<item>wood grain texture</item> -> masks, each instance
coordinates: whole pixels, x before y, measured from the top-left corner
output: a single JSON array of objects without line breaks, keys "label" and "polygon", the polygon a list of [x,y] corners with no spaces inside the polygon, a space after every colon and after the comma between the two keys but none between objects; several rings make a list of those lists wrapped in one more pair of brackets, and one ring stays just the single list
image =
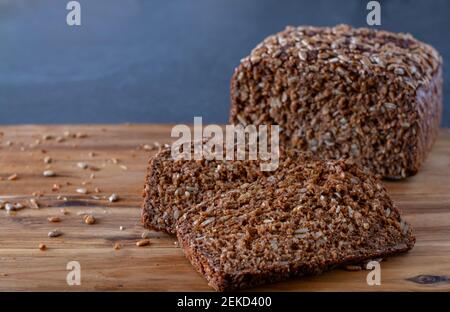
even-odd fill
[{"label": "wood grain texture", "polygon": [[[78,126],[62,125],[58,126],[0,126],[0,200],[27,203],[33,192],[40,192],[44,195],[38,199],[41,209],[25,208],[9,216],[4,209],[0,211],[0,291],[21,290],[43,291],[116,290],[160,291],[211,290],[205,281],[191,266],[175,243],[175,237],[150,231],[151,246],[139,247],[135,245],[144,230],[140,223],[141,196],[148,157],[153,153],[139,147],[143,144],[170,142],[170,125],[114,125]],[[416,246],[408,253],[382,261],[382,286],[368,286],[366,282],[367,271],[348,272],[338,269],[321,275],[264,286],[254,290],[300,291],[307,290],[327,291],[450,290],[450,130],[442,129],[439,138],[421,171],[415,176],[399,182],[384,181],[392,197],[413,226],[417,240]],[[66,282],[66,263],[75,260],[81,264],[81,286],[68,286]],[[64,135],[65,131],[87,133],[87,138],[68,138],[58,143],[55,137]],[[83,224],[82,213],[92,213],[97,219],[96,225]],[[62,237],[48,238],[47,232],[56,228],[63,232]],[[76,164],[81,161],[96,167],[98,171],[78,168]],[[114,192],[120,196],[119,201],[110,204],[106,198]],[[47,217],[56,215],[61,216],[61,223],[49,223]],[[42,171],[52,169],[58,176],[42,177]],[[91,192],[85,195],[76,193],[77,187],[85,187]],[[46,243],[47,251],[39,251],[38,243]],[[18,179],[10,182],[7,178],[16,172]],[[43,160],[48,155],[54,161],[46,165]],[[60,191],[51,191],[54,184],[61,184]],[[123,245],[119,251],[112,248],[115,242]],[[51,140],[43,140],[42,135],[53,135]],[[66,196],[67,200],[57,199],[57,195]],[[67,216],[61,213],[62,207],[68,211]],[[92,195],[101,196],[100,200],[91,198]],[[101,193],[93,192],[97,186]],[[96,178],[89,178],[93,172]]]}]

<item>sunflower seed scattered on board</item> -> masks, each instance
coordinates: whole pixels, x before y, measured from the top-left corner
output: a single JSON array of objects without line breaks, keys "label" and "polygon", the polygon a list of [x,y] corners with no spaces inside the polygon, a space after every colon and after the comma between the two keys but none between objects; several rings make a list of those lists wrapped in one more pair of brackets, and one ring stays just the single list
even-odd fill
[{"label": "sunflower seed scattered on board", "polygon": [[45,244],[41,243],[39,245],[39,249],[42,251],[46,250],[46,248],[47,248]]},{"label": "sunflower seed scattered on board", "polygon": [[78,167],[82,169],[86,169],[88,168],[88,164],[84,162],[79,162],[77,163],[77,167]]},{"label": "sunflower seed scattered on board", "polygon": [[119,250],[121,247],[122,246],[118,243],[115,243],[113,247],[115,250]]},{"label": "sunflower seed scattered on board", "polygon": [[82,194],[87,194],[88,192],[86,188],[78,188],[77,187],[76,192]]},{"label": "sunflower seed scattered on board", "polygon": [[152,146],[148,144],[144,144],[143,146],[142,144],[142,148],[147,151],[151,151],[157,149],[157,147],[153,145],[154,146]]},{"label": "sunflower seed scattered on board", "polygon": [[10,203],[6,203],[5,205],[5,209],[7,212],[20,210],[24,208],[26,207],[23,204],[19,203],[12,204]]},{"label": "sunflower seed scattered on board", "polygon": [[95,217],[91,215],[86,215],[84,218],[84,222],[87,224],[91,225],[95,223],[96,221]]},{"label": "sunflower seed scattered on board", "polygon": [[111,202],[115,202],[118,201],[119,198],[118,195],[117,195],[114,193],[110,195],[108,199],[110,203]]},{"label": "sunflower seed scattered on board", "polygon": [[43,140],[49,140],[53,139],[53,136],[49,134],[44,134],[42,137]]},{"label": "sunflower seed scattered on board", "polygon": [[62,234],[63,233],[58,230],[55,230],[48,232],[48,237],[58,237],[62,235]]},{"label": "sunflower seed scattered on board", "polygon": [[57,216],[51,216],[53,217],[49,217],[48,220],[49,222],[56,223],[61,221],[61,219]]},{"label": "sunflower seed scattered on board", "polygon": [[29,200],[30,206],[31,208],[35,209],[39,209],[40,207],[39,208],[39,203],[35,200],[37,199],[32,198]]},{"label": "sunflower seed scattered on board", "polygon": [[55,172],[51,170],[46,170],[43,172],[43,176],[46,177],[53,177],[55,176]]},{"label": "sunflower seed scattered on board", "polygon": [[56,142],[60,143],[65,141],[65,138],[61,136],[57,136],[55,139]]},{"label": "sunflower seed scattered on board", "polygon": [[24,205],[20,203],[18,203],[14,204],[14,206],[15,210],[19,210],[25,208],[25,206]]},{"label": "sunflower seed scattered on board", "polygon": [[75,138],[86,138],[87,136],[87,134],[81,132],[77,132],[75,135]]},{"label": "sunflower seed scattered on board", "polygon": [[17,176],[19,175],[15,173],[11,175],[10,175],[7,179],[11,181],[17,180],[19,176]]},{"label": "sunflower seed scattered on board", "polygon": [[119,229],[121,231],[122,231],[126,228],[124,226],[120,226]]},{"label": "sunflower seed scattered on board", "polygon": [[4,206],[6,211],[8,212],[13,211],[15,210],[14,205],[10,203],[6,203]]},{"label": "sunflower seed scattered on board", "polygon": [[148,239],[144,239],[137,241],[136,244],[138,247],[148,246],[150,244],[150,240]]},{"label": "sunflower seed scattered on board", "polygon": [[52,158],[48,156],[47,155],[44,159],[44,163],[49,164],[52,162]]}]

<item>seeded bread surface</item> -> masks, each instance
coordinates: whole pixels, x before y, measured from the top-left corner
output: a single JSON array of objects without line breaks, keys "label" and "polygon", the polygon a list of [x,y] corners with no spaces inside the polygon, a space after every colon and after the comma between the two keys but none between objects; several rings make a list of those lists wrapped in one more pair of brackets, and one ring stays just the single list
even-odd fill
[{"label": "seeded bread surface", "polygon": [[442,58],[432,47],[415,39],[411,35],[364,28],[354,28],[344,25],[333,27],[287,27],[284,31],[268,37],[254,49],[248,57],[244,58],[236,69],[231,81],[231,103],[230,122],[236,124],[279,124],[283,129],[280,138],[282,144],[313,152],[329,159],[352,158],[385,178],[399,179],[416,174],[436,139],[442,112]]},{"label": "seeded bread surface", "polygon": [[226,161],[218,160],[172,160],[170,148],[164,148],[149,160],[143,195],[144,199],[142,210],[142,221],[145,227],[156,230],[174,234],[176,221],[180,218],[187,209],[207,199],[231,189],[237,188],[244,183],[254,181],[260,176],[266,174],[260,170],[259,161],[245,160]]},{"label": "seeded bread surface", "polygon": [[408,224],[401,218],[399,210],[392,202],[381,183],[368,172],[346,160],[324,162],[313,157],[299,154],[283,162],[275,175],[260,178],[255,182],[243,184],[237,188],[204,201],[188,211],[177,222],[177,237],[187,257],[193,265],[208,281],[210,286],[219,291],[235,290],[283,280],[288,278],[320,273],[339,265],[357,263],[406,251],[413,247],[415,239]]}]

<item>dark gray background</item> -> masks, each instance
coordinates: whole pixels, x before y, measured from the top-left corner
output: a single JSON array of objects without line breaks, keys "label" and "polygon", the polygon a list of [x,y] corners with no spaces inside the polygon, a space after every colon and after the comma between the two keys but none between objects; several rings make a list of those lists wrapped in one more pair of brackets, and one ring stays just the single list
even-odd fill
[{"label": "dark gray background", "polygon": [[[66,0],[0,0],[0,124],[27,123],[106,123],[129,122],[192,122],[195,115],[203,116],[207,123],[226,123],[228,114],[229,102],[229,80],[234,68],[251,49],[266,36],[281,30],[288,24],[332,25],[346,23],[356,26],[366,26],[366,1],[315,0],[311,1],[223,0],[80,0],[82,8],[82,27],[68,27],[66,23]],[[393,31],[410,32],[419,39],[431,44],[443,55],[445,61],[450,59],[449,33],[450,29],[450,1],[442,0],[403,1],[402,0],[382,1],[382,28]],[[445,66],[445,103],[449,97],[449,69]],[[443,125],[450,126],[450,111],[445,107]]]}]

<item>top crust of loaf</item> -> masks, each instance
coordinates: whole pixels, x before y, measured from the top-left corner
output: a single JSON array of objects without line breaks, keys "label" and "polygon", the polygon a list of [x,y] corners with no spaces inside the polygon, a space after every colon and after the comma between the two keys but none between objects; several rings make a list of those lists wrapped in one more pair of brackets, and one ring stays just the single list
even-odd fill
[{"label": "top crust of loaf", "polygon": [[354,62],[354,64],[362,73],[393,72],[398,76],[411,79],[404,79],[413,89],[429,84],[442,64],[442,58],[433,47],[417,40],[409,33],[396,33],[380,30],[365,28],[353,28],[348,25],[340,25],[333,27],[323,27],[301,26],[297,27],[289,26],[283,31],[268,37],[261,43],[254,48],[249,56],[241,60],[242,66],[252,66],[264,60],[272,61],[280,58],[282,53],[292,57],[298,57],[299,61],[309,65],[313,63]]}]

